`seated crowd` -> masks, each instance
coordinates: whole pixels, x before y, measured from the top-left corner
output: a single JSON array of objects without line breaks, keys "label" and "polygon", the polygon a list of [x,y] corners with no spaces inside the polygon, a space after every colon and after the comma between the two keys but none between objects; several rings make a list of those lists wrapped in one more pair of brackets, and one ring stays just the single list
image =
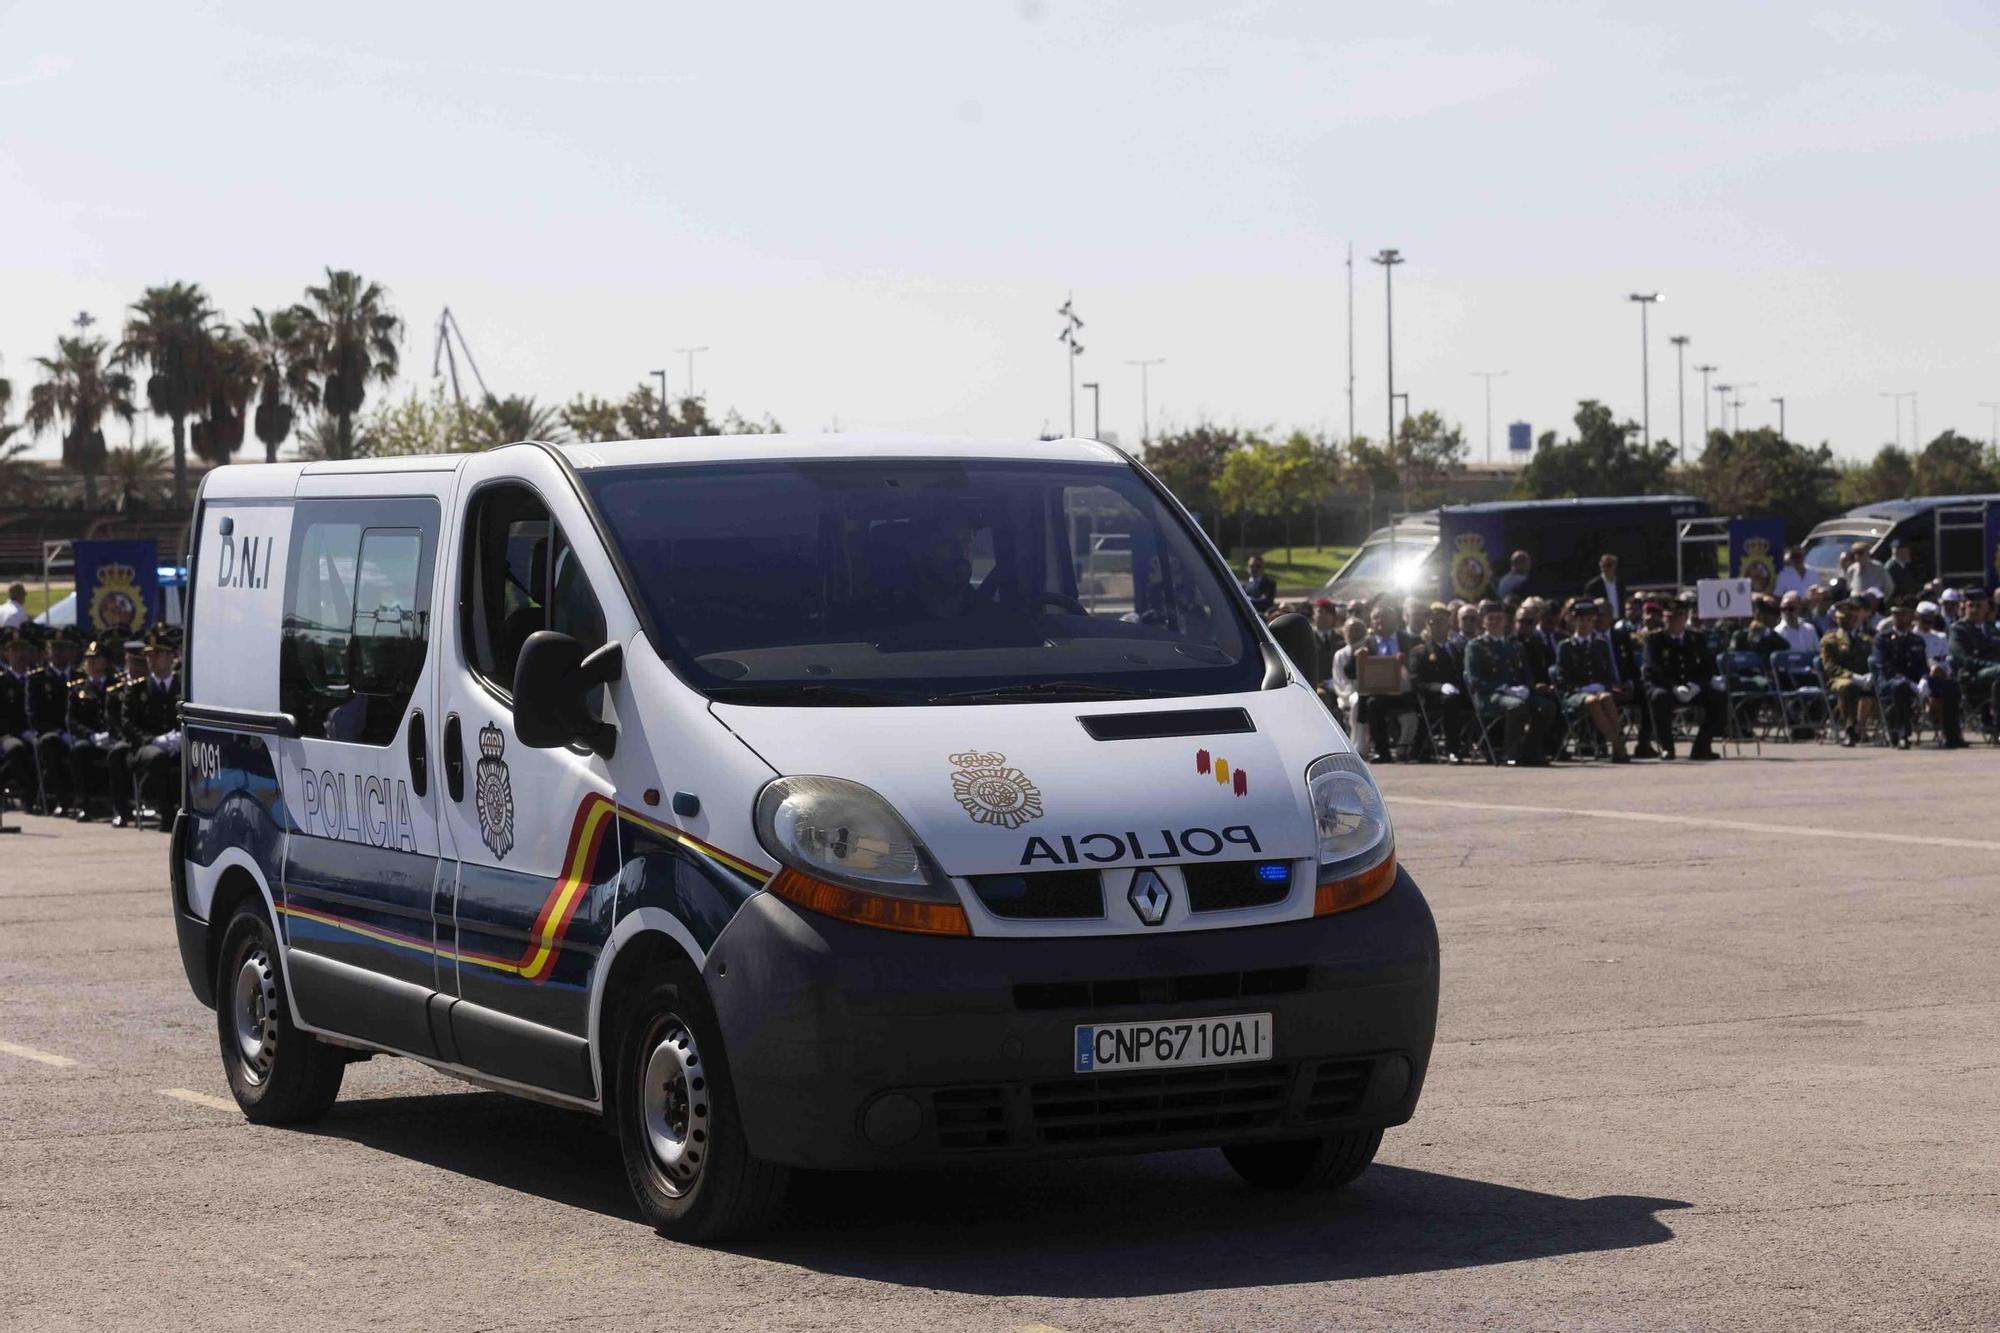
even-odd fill
[{"label": "seated crowd", "polygon": [[[1943,749],[1963,748],[1966,718],[2000,739],[2000,638],[1987,589],[1930,586],[1902,593],[1864,568],[1854,590],[1802,580],[1796,552],[1791,557],[1779,594],[1757,593],[1748,620],[1695,622],[1692,595],[1652,597],[1621,587],[1614,557],[1605,557],[1600,575],[1575,597],[1497,596],[1478,601],[1378,598],[1368,601],[1270,604],[1266,618],[1298,610],[1314,620],[1315,661],[1302,664],[1328,705],[1371,761],[1545,763],[1578,758],[1672,759],[1715,760],[1717,739],[1755,733],[1809,740],[1828,734],[1850,747],[1867,735],[1907,750],[1925,724]],[[1368,665],[1369,659],[1393,659],[1394,668]]]}]

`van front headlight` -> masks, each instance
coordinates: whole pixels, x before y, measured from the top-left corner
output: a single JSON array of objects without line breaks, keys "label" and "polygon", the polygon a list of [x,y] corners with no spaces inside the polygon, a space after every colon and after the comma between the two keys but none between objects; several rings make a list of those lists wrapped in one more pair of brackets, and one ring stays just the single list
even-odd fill
[{"label": "van front headlight", "polygon": [[1395,882],[1396,868],[1393,827],[1379,791],[1365,764],[1353,754],[1330,754],[1310,764],[1306,777],[1317,832],[1318,862],[1315,915],[1328,915],[1361,906],[1383,896]]},{"label": "van front headlight", "polygon": [[967,916],[948,878],[940,871],[916,834],[888,802],[869,788],[848,780],[821,775],[776,778],[759,793],[754,820],[759,841],[783,867],[767,886],[772,892],[808,910],[864,924],[919,933],[969,935]]}]

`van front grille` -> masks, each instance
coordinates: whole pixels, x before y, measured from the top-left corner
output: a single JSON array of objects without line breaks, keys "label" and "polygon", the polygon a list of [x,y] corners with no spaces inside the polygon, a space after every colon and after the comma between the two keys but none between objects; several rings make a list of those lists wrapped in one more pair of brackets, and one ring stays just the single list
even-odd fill
[{"label": "van front grille", "polygon": [[1188,894],[1190,910],[1195,913],[1266,906],[1284,901],[1290,895],[1292,867],[1288,861],[1240,861],[1185,864],[1181,868]]},{"label": "van front grille", "polygon": [[1034,1083],[1029,1087],[1033,1130],[1039,1143],[1050,1146],[1083,1143],[1126,1143],[1220,1130],[1244,1130],[1276,1125],[1282,1115],[1293,1068],[1285,1063],[1096,1076]]},{"label": "van front grille", "polygon": [[1065,870],[1020,874],[1001,874],[970,876],[969,881],[982,903],[994,916],[1009,919],[1062,919],[1101,918],[1104,914],[1100,874],[1094,870]]}]

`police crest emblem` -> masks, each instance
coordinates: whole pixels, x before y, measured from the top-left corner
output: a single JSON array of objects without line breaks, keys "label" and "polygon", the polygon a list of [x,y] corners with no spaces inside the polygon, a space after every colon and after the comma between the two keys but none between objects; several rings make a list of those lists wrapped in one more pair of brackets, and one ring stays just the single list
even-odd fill
[{"label": "police crest emblem", "polygon": [[1767,592],[1773,585],[1776,574],[1776,561],[1772,553],[1769,539],[1761,537],[1750,537],[1743,542],[1737,576],[1749,579],[1754,592]]},{"label": "police crest emblem", "polygon": [[502,756],[504,749],[504,734],[490,721],[479,733],[481,757],[476,766],[475,785],[475,801],[483,842],[502,861],[514,845],[514,810],[509,769]]},{"label": "police crest emblem", "polygon": [[108,563],[98,567],[95,587],[90,600],[90,623],[98,633],[112,636],[127,635],[142,628],[146,618],[145,600],[137,584],[137,571],[128,563]]},{"label": "police crest emblem", "polygon": [[1020,769],[1006,765],[1003,753],[969,750],[948,756],[954,768],[951,778],[954,796],[975,822],[1015,829],[1044,813],[1040,792]]},{"label": "police crest emblem", "polygon": [[1450,556],[1450,572],[1453,590],[1456,596],[1469,599],[1482,596],[1490,583],[1491,562],[1482,533],[1464,532],[1457,535],[1454,549]]}]

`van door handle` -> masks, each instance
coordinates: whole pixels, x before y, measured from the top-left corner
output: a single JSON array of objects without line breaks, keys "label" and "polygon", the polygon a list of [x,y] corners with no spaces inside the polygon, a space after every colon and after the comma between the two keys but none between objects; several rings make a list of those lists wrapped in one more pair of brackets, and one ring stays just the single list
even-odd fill
[{"label": "van door handle", "polygon": [[455,712],[446,717],[443,736],[443,757],[447,794],[453,802],[462,801],[464,793],[464,777],[461,730],[459,717]]},{"label": "van door handle", "polygon": [[428,758],[425,734],[425,719],[421,710],[414,710],[410,716],[408,742],[408,754],[412,788],[419,799],[426,797],[428,788]]}]

